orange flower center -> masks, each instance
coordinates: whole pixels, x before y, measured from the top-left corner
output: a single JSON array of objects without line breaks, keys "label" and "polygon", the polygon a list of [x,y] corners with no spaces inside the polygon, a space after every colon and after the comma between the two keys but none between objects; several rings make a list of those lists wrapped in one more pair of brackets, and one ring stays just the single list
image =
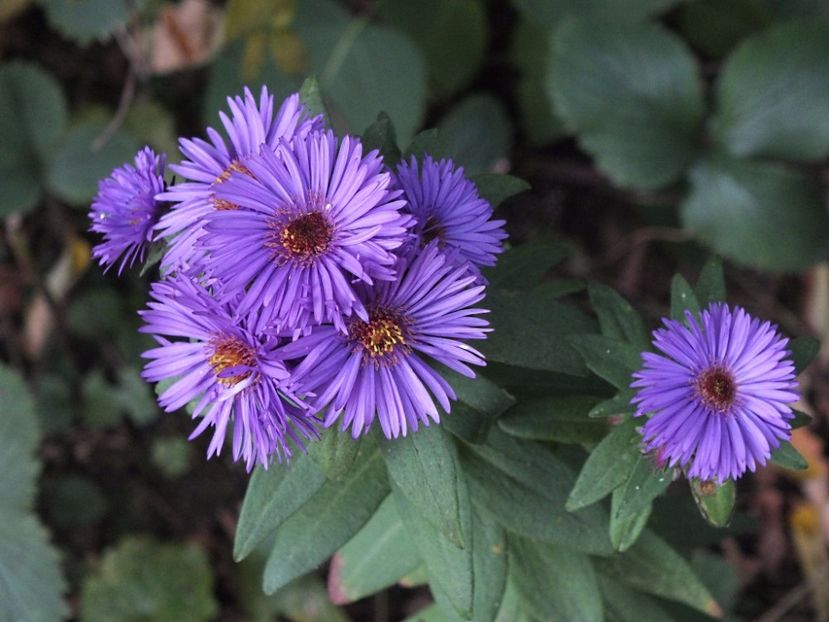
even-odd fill
[{"label": "orange flower center", "polygon": [[297,217],[284,225],[277,235],[278,243],[291,258],[302,260],[307,260],[319,256],[327,251],[333,238],[333,228],[329,221],[323,213],[318,211],[313,211]]},{"label": "orange flower center", "polygon": [[357,348],[361,349],[365,360],[377,360],[394,354],[399,349],[408,350],[405,328],[406,323],[400,314],[387,310],[379,309],[370,313],[370,318],[368,323],[358,319],[352,322],[349,328],[349,337]]},{"label": "orange flower center", "polygon": [[219,382],[224,385],[230,387],[235,385],[250,376],[252,372],[246,371],[233,376],[219,376],[226,370],[241,366],[250,367],[254,366],[256,362],[256,355],[252,348],[237,337],[222,335],[212,340],[213,352],[209,359],[209,363]]}]

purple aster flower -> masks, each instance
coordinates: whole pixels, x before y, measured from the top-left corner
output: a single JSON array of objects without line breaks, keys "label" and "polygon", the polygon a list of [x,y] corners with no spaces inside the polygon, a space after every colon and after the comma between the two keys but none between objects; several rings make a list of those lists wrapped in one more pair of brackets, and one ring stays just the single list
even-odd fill
[{"label": "purple aster flower", "polygon": [[408,208],[416,219],[415,231],[423,245],[436,238],[444,250],[455,249],[460,256],[477,268],[494,265],[498,254],[502,251],[502,241],[508,236],[503,228],[505,220],[492,220],[494,210],[491,204],[480,197],[475,184],[465,177],[463,167],[455,167],[453,160],[441,160],[437,163],[427,154],[420,165],[413,155],[409,162],[402,161],[397,168],[397,181],[403,189]]},{"label": "purple aster flower", "polygon": [[209,141],[197,138],[180,140],[180,149],[185,158],[183,163],[169,167],[185,180],[173,186],[158,198],[176,203],[158,225],[159,237],[171,238],[169,247],[162,264],[165,269],[188,266],[198,261],[198,254],[194,254],[194,245],[203,232],[204,217],[215,210],[236,210],[235,204],[215,197],[215,189],[229,179],[232,172],[249,173],[245,163],[247,158],[258,153],[264,144],[271,150],[282,140],[323,128],[322,116],[310,119],[297,93],[287,97],[274,117],[273,97],[263,85],[258,103],[248,88],[244,88],[244,97],[227,98],[230,116],[220,111],[220,118],[229,138],[229,144],[214,128],[207,128]]},{"label": "purple aster flower", "polygon": [[487,321],[477,316],[487,310],[473,307],[484,297],[484,286],[475,284],[476,277],[467,267],[454,264],[433,243],[413,256],[400,260],[398,279],[360,288],[361,299],[369,313],[367,318],[352,317],[344,335],[331,326],[317,326],[310,334],[284,347],[284,355],[290,358],[304,357],[294,371],[319,396],[314,406],[327,410],[324,421],[328,427],[340,419],[342,430],[350,428],[354,437],[368,431],[376,416],[386,437],[391,438],[417,430],[420,423],[440,422],[435,400],[448,413],[456,396],[451,387],[430,364],[433,360],[471,378],[475,375],[469,365],[485,365],[485,360],[479,352],[464,342],[469,339],[483,339],[489,330]]},{"label": "purple aster flower", "polygon": [[127,265],[131,267],[137,259],[142,262],[153,237],[153,228],[161,214],[161,203],[155,199],[155,195],[163,191],[166,155],[157,155],[150,147],[145,147],[136,154],[133,167],[130,163],[117,168],[108,177],[99,183],[99,190],[92,204],[89,215],[92,231],[103,234],[105,240],[93,248],[93,256],[107,270],[120,259],[119,275]]},{"label": "purple aster flower", "polygon": [[698,317],[686,311],[687,325],[665,318],[664,327],[654,331],[654,344],[663,354],[643,352],[644,367],[634,375],[636,416],[651,415],[642,431],[647,450],[657,450],[670,466],[682,465],[688,477],[723,481],[741,476],[747,469],[753,471],[767,462],[773,449],[790,436],[791,403],[798,400],[798,383],[787,346],[788,340],[780,335],[775,325],[753,318],[741,308],[731,309],[723,303],[713,303]]},{"label": "purple aster flower", "polygon": [[139,312],[146,324],[139,330],[153,335],[160,346],[143,353],[149,360],[141,376],[151,382],[174,379],[173,383],[159,395],[159,402],[166,412],[172,412],[194,401],[193,417],[202,417],[190,440],[212,426],[214,430],[207,457],[220,453],[228,429],[232,426],[234,460],[243,459],[249,471],[256,461],[267,467],[273,454],[280,460],[291,455],[288,439],[302,448],[302,439],[315,437],[314,420],[307,408],[297,397],[298,387],[279,356],[277,338],[251,332],[249,318],[238,319],[233,305],[219,304],[204,287],[185,277],[179,276],[169,280],[152,284],[149,309]]},{"label": "purple aster flower", "polygon": [[229,296],[246,289],[239,311],[243,313],[261,309],[261,320],[279,330],[305,331],[313,323],[332,323],[344,333],[346,319],[354,313],[367,320],[366,312],[355,292],[355,280],[370,284],[376,279],[387,280],[394,278],[395,251],[407,238],[411,217],[400,212],[403,204],[398,191],[389,191],[390,174],[383,171],[383,160],[376,150],[364,155],[361,142],[351,136],[338,141],[331,132],[317,133],[281,143],[275,153],[267,149],[245,163],[251,174],[235,173],[215,191],[218,198],[239,206],[238,210],[212,212],[202,242],[209,256],[205,264],[208,274],[217,279]]}]

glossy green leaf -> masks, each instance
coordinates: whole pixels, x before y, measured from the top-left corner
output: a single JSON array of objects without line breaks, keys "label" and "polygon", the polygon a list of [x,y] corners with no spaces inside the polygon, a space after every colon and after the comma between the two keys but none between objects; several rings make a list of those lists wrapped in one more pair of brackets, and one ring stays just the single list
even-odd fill
[{"label": "glossy green leaf", "polygon": [[631,389],[623,389],[617,395],[594,406],[588,414],[589,417],[605,417],[618,416],[635,413],[636,407],[630,402],[635,395],[635,391]]},{"label": "glossy green leaf", "polygon": [[644,188],[656,188],[677,180],[697,155],[704,110],[702,90],[694,58],[679,38],[654,24],[617,21],[564,20],[554,34],[553,61],[548,74],[547,87],[559,113],[587,151],[595,157],[599,168],[620,185]]},{"label": "glossy green leaf", "polygon": [[580,353],[589,369],[619,389],[626,389],[632,381],[632,373],[638,370],[642,364],[641,353],[640,349],[628,343],[600,335],[573,335],[568,340]]},{"label": "glossy green leaf", "polygon": [[438,129],[434,128],[430,128],[415,135],[403,155],[403,159],[408,160],[412,155],[421,160],[426,154],[430,155],[435,159],[450,157]]},{"label": "glossy green leaf", "polygon": [[701,481],[693,478],[689,483],[694,500],[702,516],[710,524],[716,527],[724,527],[728,525],[732,516],[736,499],[736,487],[733,480],[728,480],[719,486],[713,481]]},{"label": "glossy green leaf", "polygon": [[759,33],[744,41],[728,59],[718,82],[718,116],[716,128],[721,140],[734,155],[772,157],[808,161],[820,161],[829,154],[829,120],[825,112],[829,105],[829,67],[826,62],[829,52],[829,24],[812,21],[782,23]]},{"label": "glossy green leaf", "polygon": [[772,451],[771,458],[771,463],[784,468],[792,470],[804,470],[808,468],[808,463],[804,457],[798,452],[790,442],[782,440],[780,446],[776,449]]},{"label": "glossy green leaf", "polygon": [[467,175],[491,171],[497,162],[504,159],[509,155],[512,139],[512,131],[508,115],[502,104],[491,95],[476,94],[469,97],[450,110],[441,120],[438,125],[441,138],[448,152],[456,163],[463,166]]},{"label": "glossy green leaf", "polygon": [[483,271],[489,282],[489,287],[496,289],[517,290],[526,290],[531,289],[539,284],[550,269],[568,256],[568,250],[564,245],[544,242],[531,242],[512,247],[500,255],[496,266]]},{"label": "glossy green leaf", "polygon": [[213,578],[210,561],[202,549],[193,544],[185,545],[160,543],[145,537],[129,537],[122,540],[105,554],[99,566],[85,578],[82,589],[82,603],[80,621],[85,622],[107,622],[113,620],[140,620],[150,622],[173,620],[184,622],[206,622],[216,618],[219,608],[213,593]]},{"label": "glossy green leaf", "polygon": [[451,436],[440,425],[431,425],[398,439],[380,441],[380,446],[391,478],[397,486],[396,490],[405,495],[412,504],[451,542],[460,548],[468,547],[470,543],[464,541],[459,494],[459,486],[465,485],[460,481],[464,476],[460,464],[455,444]]},{"label": "glossy green leaf", "polygon": [[640,512],[667,488],[671,482],[673,474],[670,469],[660,469],[655,466],[651,457],[647,455],[640,454],[624,485],[619,489],[620,499],[614,514],[619,520]]},{"label": "glossy green leaf", "polygon": [[379,591],[398,582],[401,578],[415,570],[421,562],[415,544],[400,518],[394,499],[389,495],[365,525],[333,558],[328,580],[328,589],[332,600],[337,604],[347,604]]},{"label": "glossy green leaf", "polygon": [[598,317],[602,334],[613,339],[625,341],[642,349],[647,349],[649,345],[648,333],[641,317],[628,301],[611,288],[598,282],[592,282],[587,286],[592,308]]},{"label": "glossy green leaf", "polygon": [[289,464],[275,466],[266,470],[260,466],[256,468],[249,482],[236,531],[233,554],[237,561],[246,558],[257,545],[271,534],[320,490],[327,481],[323,472],[309,456],[301,453],[292,458]]},{"label": "glossy green leaf", "polygon": [[671,282],[671,318],[682,323],[686,323],[686,317],[685,312],[689,311],[698,317],[700,306],[695,293],[685,278],[678,274],[675,274]]},{"label": "glossy green leaf", "polygon": [[[494,173],[479,173],[470,176],[470,179],[476,184],[480,196],[490,202],[493,207],[497,207],[508,198],[531,188],[526,181],[510,175]],[[503,255],[499,260],[503,259]]]},{"label": "glossy green leaf", "polygon": [[42,181],[42,170],[65,129],[67,114],[67,105],[60,87],[52,77],[36,66],[28,63],[14,62],[0,65],[0,136],[4,137],[0,143],[0,185],[4,189],[0,196],[0,216],[32,208],[41,196]]},{"label": "glossy green leaf", "polygon": [[585,622],[600,622],[604,619],[602,600],[596,575],[588,556],[563,547],[510,535],[511,552],[515,563],[510,566],[516,589],[526,607],[540,620],[577,620]]},{"label": "glossy green leaf", "polygon": [[372,516],[389,491],[388,481],[382,458],[376,449],[367,447],[368,443],[363,443],[360,453],[346,480],[339,481],[329,480],[300,508],[285,519],[277,529],[274,543],[266,565],[263,580],[263,588],[266,593],[272,593],[323,563],[338,549],[354,536]]},{"label": "glossy green leaf", "polygon": [[499,427],[510,435],[525,439],[566,443],[591,443],[600,441],[607,433],[607,424],[603,421],[589,418],[587,414],[600,399],[590,396],[540,397],[521,401],[498,420]]},{"label": "glossy green leaf", "polygon": [[639,446],[641,438],[636,428],[639,422],[630,419],[612,428],[610,432],[590,453],[567,500],[566,508],[571,512],[595,503],[626,482],[635,465],[640,454]]},{"label": "glossy green leaf", "polygon": [[621,552],[628,550],[637,540],[647,523],[652,511],[652,504],[648,503],[635,512],[621,514],[619,510],[624,498],[624,488],[616,488],[613,492],[611,499],[611,511],[609,529],[609,536],[614,549]]},{"label": "glossy green leaf", "polygon": [[682,603],[710,615],[717,616],[721,614],[721,609],[710,593],[695,575],[688,562],[661,539],[650,531],[645,530],[635,545],[625,553],[596,561],[599,571],[611,578],[638,590]]},{"label": "glossy green leaf", "polygon": [[704,265],[701,271],[694,289],[696,297],[700,307],[706,307],[712,302],[726,302],[726,288],[722,260],[716,256],[711,256]]},{"label": "glossy green leaf", "polygon": [[340,431],[336,425],[323,431],[319,440],[310,445],[309,454],[316,464],[329,479],[338,480],[346,478],[359,452],[362,442],[361,438],[354,439],[349,431]]},{"label": "glossy green leaf", "polygon": [[789,341],[788,347],[791,352],[791,358],[795,367],[796,373],[799,374],[806,370],[818,355],[821,346],[820,341],[812,337],[798,337]]},{"label": "glossy green leaf", "polygon": [[381,112],[378,116],[376,121],[369,126],[363,134],[363,146],[365,153],[374,149],[379,150],[384,159],[385,164],[390,167],[394,167],[401,158],[401,152],[397,144],[396,132],[391,119],[386,113]]},{"label": "glossy green leaf", "polygon": [[694,168],[691,174],[691,193],[681,207],[681,217],[684,225],[692,230],[716,252],[745,264],[776,271],[799,271],[822,257],[829,243],[829,216],[826,212],[821,187],[816,180],[802,173],[771,163],[733,160],[720,156],[704,160]]}]

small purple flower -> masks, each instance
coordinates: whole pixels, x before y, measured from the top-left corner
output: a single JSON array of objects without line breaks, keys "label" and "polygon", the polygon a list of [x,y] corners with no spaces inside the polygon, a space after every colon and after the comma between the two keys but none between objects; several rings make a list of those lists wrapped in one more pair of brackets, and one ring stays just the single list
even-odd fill
[{"label": "small purple flower", "polygon": [[274,454],[279,461],[291,455],[289,440],[302,447],[302,439],[316,437],[314,421],[308,409],[297,397],[299,391],[293,378],[282,362],[277,338],[251,332],[249,318],[238,319],[233,305],[220,305],[204,287],[186,277],[178,276],[168,280],[152,284],[149,308],[140,312],[145,324],[140,330],[153,335],[160,346],[143,353],[144,357],[150,359],[141,375],[149,382],[175,380],[159,397],[159,402],[166,412],[171,412],[195,401],[194,418],[201,416],[201,420],[189,439],[194,438],[212,425],[214,432],[208,450],[208,457],[219,454],[229,427],[232,426],[234,460],[243,459],[249,471],[257,461],[266,467]]},{"label": "small purple flower", "polygon": [[127,164],[117,168],[105,179],[99,183],[99,190],[92,204],[89,215],[92,231],[103,234],[105,240],[93,248],[93,256],[107,270],[121,258],[118,273],[122,272],[125,266],[131,267],[137,259],[142,262],[153,237],[153,228],[161,214],[161,203],[154,197],[165,188],[164,176],[166,161],[165,155],[157,155],[150,147],[145,147],[136,154],[133,165]]},{"label": "small purple flower", "polygon": [[403,161],[397,166],[397,178],[399,185],[403,188],[409,211],[413,214],[417,222],[415,230],[423,246],[435,238],[444,250],[455,249],[462,258],[467,260],[476,268],[495,265],[497,254],[503,251],[502,242],[507,236],[503,228],[505,220],[492,220],[494,210],[491,204],[480,197],[475,184],[465,177],[463,167],[455,167],[452,160],[441,160],[437,163],[427,154],[420,165],[413,155],[409,162]]},{"label": "small purple flower", "polygon": [[263,85],[258,103],[248,88],[244,88],[244,97],[227,98],[230,116],[220,111],[220,118],[229,138],[229,143],[213,128],[207,128],[209,141],[197,138],[180,140],[180,149],[185,158],[183,163],[169,167],[184,180],[174,185],[158,198],[175,203],[172,210],[162,219],[157,228],[160,237],[169,238],[169,248],[162,262],[164,269],[187,267],[198,262],[199,254],[194,252],[195,242],[202,236],[205,217],[214,210],[235,210],[235,204],[216,197],[215,189],[229,179],[232,172],[249,173],[245,163],[247,158],[258,153],[264,144],[272,151],[281,140],[323,129],[322,116],[310,118],[296,93],[285,99],[275,116],[273,96]]},{"label": "small purple flower", "polygon": [[663,320],[665,327],[654,331],[654,344],[663,354],[643,352],[644,367],[634,375],[636,416],[651,415],[642,431],[647,450],[657,450],[670,466],[682,465],[688,477],[724,482],[766,463],[773,449],[790,436],[791,403],[798,400],[798,383],[787,346],[788,340],[778,333],[776,326],[753,318],[741,308],[731,309],[723,303],[713,303],[698,317],[686,311],[687,326],[669,319]]},{"label": "small purple flower", "polygon": [[389,191],[390,174],[383,171],[383,160],[376,150],[364,155],[360,140],[346,136],[340,143],[330,131],[296,138],[290,143],[282,142],[274,153],[267,149],[245,163],[251,174],[235,173],[215,191],[218,198],[239,206],[235,211],[214,211],[210,216],[202,244],[209,254],[205,264],[208,275],[215,277],[229,296],[245,291],[239,311],[243,313],[261,309],[263,323],[280,331],[304,332],[314,323],[333,323],[337,329],[345,333],[347,320],[354,313],[367,320],[366,311],[355,293],[355,280],[370,284],[376,279],[387,280],[394,278],[395,251],[407,239],[410,217],[401,213],[403,204],[398,191]]},{"label": "small purple flower", "polygon": [[469,365],[485,365],[485,360],[480,353],[464,342],[469,339],[483,339],[489,331],[487,321],[477,316],[487,310],[473,307],[484,297],[484,286],[475,284],[476,278],[466,267],[452,264],[433,242],[412,257],[400,260],[397,279],[359,288],[361,299],[367,310],[368,318],[351,318],[345,335],[332,326],[316,326],[311,334],[285,346],[283,353],[288,358],[303,358],[294,371],[318,397],[315,407],[327,410],[324,422],[328,427],[340,419],[342,430],[350,428],[354,438],[368,431],[376,416],[386,437],[393,438],[417,430],[420,423],[440,422],[435,399],[447,414],[456,395],[450,386],[430,364],[433,360],[471,378],[475,375]]}]

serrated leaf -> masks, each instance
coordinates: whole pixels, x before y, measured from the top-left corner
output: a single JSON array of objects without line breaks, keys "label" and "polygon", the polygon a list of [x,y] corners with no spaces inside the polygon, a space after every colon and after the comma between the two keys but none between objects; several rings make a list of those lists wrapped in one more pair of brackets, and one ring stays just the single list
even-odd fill
[{"label": "serrated leaf", "polygon": [[782,440],[780,446],[772,451],[770,461],[771,463],[786,469],[795,470],[804,470],[809,467],[808,463],[804,457],[798,452],[790,442]]},{"label": "serrated leaf", "polygon": [[530,184],[519,178],[510,175],[494,173],[480,173],[471,175],[470,178],[476,185],[480,196],[490,202],[493,207],[497,207],[508,198],[526,190],[530,189]]},{"label": "serrated leaf", "polygon": [[698,278],[695,289],[695,294],[700,307],[704,308],[713,302],[722,302],[726,301],[726,288],[722,260],[716,256],[711,256],[706,262],[703,267]]},{"label": "serrated leaf", "polygon": [[286,465],[277,465],[268,469],[257,466],[249,482],[240,514],[235,536],[233,556],[238,561],[248,556],[258,544],[270,535],[294,513],[305,505],[326,482],[325,475],[312,459],[305,454],[299,454]]},{"label": "serrated leaf", "polygon": [[465,540],[468,535],[463,533],[459,495],[459,486],[466,486],[458,480],[464,477],[453,439],[438,424],[422,428],[416,432],[399,439],[379,441],[391,479],[396,483],[396,490],[405,495],[424,517],[431,522],[451,542],[460,548],[466,548],[471,544]]},{"label": "serrated leaf", "polygon": [[361,438],[353,438],[349,432],[344,432],[334,426],[321,432],[321,437],[309,447],[309,454],[329,480],[340,480],[347,476],[359,452],[362,442]]},{"label": "serrated leaf", "polygon": [[652,503],[648,503],[635,512],[620,514],[619,510],[624,498],[624,488],[616,488],[613,492],[611,499],[611,511],[609,529],[610,540],[615,550],[623,552],[629,549],[636,541],[647,523],[652,511]]},{"label": "serrated leaf", "polygon": [[383,158],[386,165],[391,168],[397,164],[401,157],[401,152],[397,144],[396,132],[391,119],[386,113],[381,112],[378,116],[376,121],[367,128],[363,134],[363,147],[365,152],[375,149],[379,150]]},{"label": "serrated leaf", "polygon": [[31,396],[22,378],[10,368],[0,364],[0,508],[10,511],[28,509],[33,502],[35,491],[35,479],[39,470],[39,465],[34,459],[33,455],[39,440],[37,421]]},{"label": "serrated leaf", "polygon": [[525,439],[566,443],[592,443],[601,440],[607,432],[607,424],[603,421],[588,418],[587,414],[600,399],[594,396],[572,396],[536,398],[521,401],[498,420],[498,426],[510,435]]},{"label": "serrated leaf", "polygon": [[721,608],[708,591],[695,575],[688,562],[660,538],[646,529],[635,545],[624,554],[597,560],[598,569],[609,577],[638,590],[682,603],[700,611],[716,617],[722,614]]},{"label": "serrated leaf", "polygon": [[489,282],[489,287],[498,289],[515,290],[526,290],[531,289],[539,284],[546,273],[554,266],[566,258],[569,253],[567,248],[561,244],[546,242],[532,242],[519,245],[508,249],[500,255],[496,266],[484,269],[484,273]]},{"label": "serrated leaf", "polygon": [[527,539],[511,534],[510,541],[512,558],[511,571],[516,589],[526,607],[540,620],[577,620],[585,622],[600,622],[604,619],[602,601],[595,572],[588,556],[569,550],[565,547]]},{"label": "serrated leaf", "polygon": [[635,420],[630,419],[612,428],[609,434],[592,450],[580,472],[574,486],[567,499],[566,508],[571,512],[595,503],[626,482],[640,455],[640,436],[636,428],[638,424]]},{"label": "serrated leaf", "polygon": [[[821,188],[816,179],[777,164],[733,159],[717,155],[702,161],[691,171],[691,193],[681,207],[681,218],[684,226],[696,232],[700,239],[718,253],[744,264],[775,271],[799,271],[822,257],[829,243],[829,216],[826,211]],[[779,209],[783,203],[788,208]]]},{"label": "serrated leaf", "polygon": [[632,373],[638,370],[642,365],[641,353],[640,349],[628,343],[600,335],[572,335],[568,340],[580,353],[589,369],[619,389],[627,389],[632,381]]},{"label": "serrated leaf", "polygon": [[639,513],[668,487],[672,480],[672,470],[657,468],[649,456],[640,454],[624,485],[619,489],[620,499],[614,514],[620,521],[628,517]]},{"label": "serrated leaf", "polygon": [[368,443],[363,443],[360,453],[346,480],[338,481],[329,480],[306,502],[277,528],[274,544],[267,561],[263,579],[263,588],[266,593],[272,593],[320,565],[357,533],[371,517],[390,491],[383,461],[378,451]]},{"label": "serrated leaf", "polygon": [[0,135],[3,139],[0,143],[0,184],[4,191],[0,194],[0,216],[32,208],[40,197],[43,183],[42,170],[65,129],[67,114],[67,105],[60,87],[52,77],[36,66],[28,63],[14,62],[0,65]]},{"label": "serrated leaf", "polygon": [[716,128],[720,138],[735,156],[758,156],[819,162],[829,154],[829,123],[825,111],[829,105],[829,69],[825,61],[829,55],[829,26],[816,20],[778,24],[745,40],[727,60],[718,82],[718,114]]},{"label": "serrated leaf", "polygon": [[129,537],[122,540],[104,556],[99,567],[85,578],[82,590],[82,605],[80,618],[82,622],[102,622],[114,620],[146,620],[150,622],[173,620],[184,622],[205,622],[215,619],[219,609],[213,593],[213,579],[210,562],[202,549],[193,544],[183,545],[160,543],[145,537]]},{"label": "serrated leaf", "polygon": [[637,408],[630,402],[636,393],[633,389],[623,389],[617,395],[594,406],[588,414],[590,418],[603,417],[618,416],[635,413]]},{"label": "serrated leaf", "polygon": [[595,322],[574,307],[557,300],[557,293],[543,285],[526,292],[514,292],[490,289],[482,306],[491,310],[489,318],[494,330],[486,340],[476,345],[489,360],[525,368],[560,372],[576,375],[584,375],[586,371],[580,355],[569,343],[567,335],[594,332]]},{"label": "serrated leaf", "polygon": [[414,541],[405,528],[393,498],[389,495],[362,529],[337,552],[332,561],[328,582],[328,591],[333,602],[337,604],[347,604],[379,591],[398,582],[401,578],[415,570],[421,562]]},{"label": "serrated leaf", "polygon": [[438,126],[443,144],[455,162],[464,167],[467,176],[492,170],[498,161],[506,158],[511,147],[512,137],[512,130],[509,118],[502,104],[490,95],[472,95],[459,103],[442,118]]},{"label": "serrated leaf", "polygon": [[788,347],[791,352],[791,358],[795,366],[795,370],[798,375],[807,369],[809,365],[813,362],[819,353],[821,345],[819,340],[812,337],[805,336],[789,340]]},{"label": "serrated leaf", "polygon": [[695,293],[685,278],[676,273],[671,282],[671,318],[682,323],[686,323],[686,317],[685,312],[690,311],[694,316],[698,317],[700,310],[700,306]]},{"label": "serrated leaf", "polygon": [[689,482],[694,500],[701,514],[710,525],[717,527],[724,527],[728,525],[732,516],[736,499],[736,487],[733,480],[728,480],[720,485],[713,481],[702,481],[694,479]]},{"label": "serrated leaf", "polygon": [[624,298],[611,288],[596,282],[592,282],[587,286],[592,308],[598,316],[602,334],[607,337],[628,342],[642,349],[647,349],[649,345],[648,333],[639,313]]},{"label": "serrated leaf", "polygon": [[704,110],[702,90],[694,58],[681,39],[656,25],[622,20],[595,21],[571,19],[564,21],[555,31],[552,61],[547,80],[547,90],[568,127],[575,131],[580,142],[596,159],[598,167],[620,185],[655,189],[678,179],[697,155]]}]

